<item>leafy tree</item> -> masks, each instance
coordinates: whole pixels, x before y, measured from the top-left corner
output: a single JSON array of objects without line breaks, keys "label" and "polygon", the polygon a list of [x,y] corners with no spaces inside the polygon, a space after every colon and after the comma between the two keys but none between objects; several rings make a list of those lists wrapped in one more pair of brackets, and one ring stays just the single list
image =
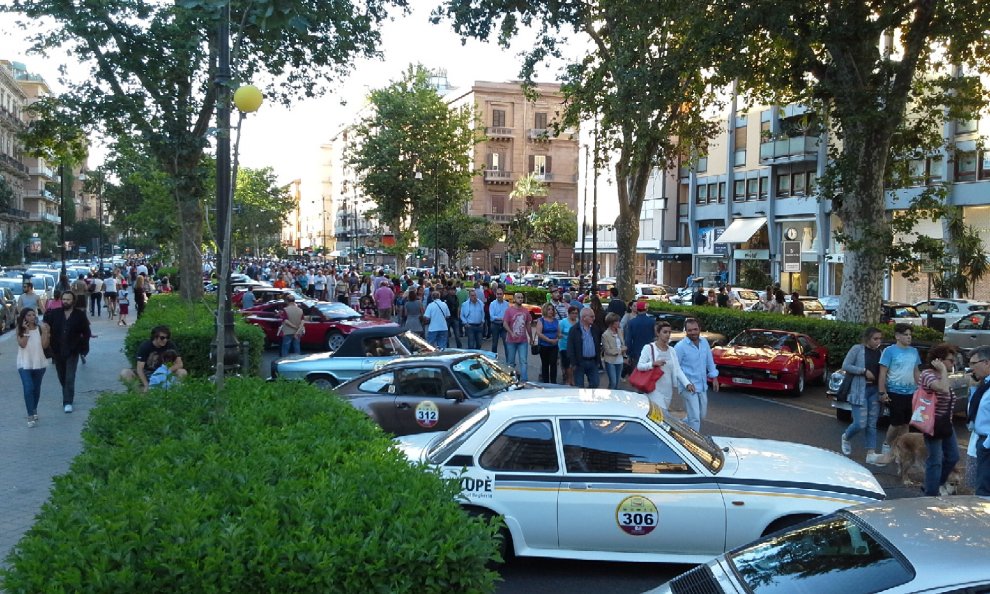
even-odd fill
[{"label": "leafy tree", "polygon": [[100,227],[99,222],[95,219],[85,219],[76,222],[66,229],[65,236],[66,241],[72,241],[77,248],[81,246],[85,247],[89,250],[95,250],[95,240],[100,237]]},{"label": "leafy tree", "polygon": [[464,241],[467,251],[471,252],[478,251],[484,251],[489,252],[497,244],[503,233],[502,226],[483,217],[472,217],[472,223],[464,233]]},{"label": "leafy tree", "polygon": [[468,215],[462,211],[450,212],[441,217],[439,226],[425,225],[420,233],[420,241],[422,245],[434,245],[435,229],[439,228],[439,248],[446,253],[449,261],[452,265],[456,265],[468,252],[490,249],[497,241],[499,234],[500,226],[496,224],[490,224],[486,218]]},{"label": "leafy tree", "polygon": [[508,251],[517,257],[519,261],[528,263],[535,241],[535,231],[533,223],[534,219],[534,213],[530,210],[518,211],[514,214],[507,227],[505,235],[505,243]]},{"label": "leafy tree", "polygon": [[578,234],[576,213],[561,202],[552,202],[538,207],[533,218],[533,225],[534,235],[536,240],[549,246],[552,255],[551,264],[558,264],[559,248],[563,245],[574,245]]},{"label": "leafy tree", "polygon": [[315,96],[326,90],[328,83],[347,72],[355,57],[376,55],[380,40],[378,25],[386,16],[388,6],[405,4],[404,0],[309,2],[302,0],[177,0],[169,3],[144,0],[91,0],[82,6],[67,0],[13,0],[0,10],[21,13],[27,22],[44,20],[47,28],[30,36],[37,50],[64,47],[93,69],[90,78],[72,85],[65,98],[77,121],[99,126],[112,137],[138,135],[170,182],[173,202],[170,208],[178,214],[180,247],[181,293],[188,300],[202,295],[200,275],[204,200],[208,197],[199,169],[206,151],[217,97],[219,19],[230,19],[232,36],[231,63],[234,80],[265,79],[268,97],[284,103],[299,95]]},{"label": "leafy tree", "polygon": [[836,138],[821,194],[833,201],[833,211],[843,224],[838,239],[846,245],[840,318],[860,322],[873,322],[879,316],[882,281],[897,229],[886,214],[884,184],[893,169],[891,161],[914,150],[920,157],[943,121],[972,117],[975,109],[987,102],[978,74],[987,71],[988,46],[984,25],[990,15],[990,6],[976,2],[952,3],[935,1],[875,3],[796,1],[780,3],[717,0],[700,13],[696,43],[714,46],[720,61],[715,66],[726,79],[737,80],[740,89],[778,104],[802,103],[815,108]]},{"label": "leafy tree", "polygon": [[549,195],[549,188],[547,184],[538,178],[535,173],[531,173],[522,177],[515,182],[514,187],[508,196],[512,200],[522,200],[520,204],[526,209],[532,208],[532,198],[537,197],[544,197]]},{"label": "leafy tree", "polygon": [[614,155],[614,173],[618,192],[619,214],[615,222],[617,246],[617,285],[623,298],[631,299],[634,291],[636,246],[639,236],[639,219],[651,172],[655,167],[667,165],[683,153],[683,146],[712,135],[716,124],[705,119],[699,107],[716,99],[702,72],[712,63],[706,47],[689,35],[689,26],[702,6],[694,3],[665,0],[602,0],[578,3],[507,0],[448,0],[434,13],[434,21],[449,18],[458,34],[486,39],[497,26],[499,42],[506,46],[520,23],[539,26],[537,44],[525,57],[521,77],[531,83],[537,66],[550,56],[561,57],[559,46],[576,32],[589,41],[590,49],[582,59],[567,66],[562,75],[562,92],[567,102],[557,129],[595,121],[595,168],[605,166],[605,155]]},{"label": "leafy tree", "polygon": [[14,198],[14,191],[4,176],[0,175],[0,208],[4,209],[9,208],[12,206]]},{"label": "leafy tree", "polygon": [[282,226],[287,221],[288,215],[295,207],[288,186],[279,186],[274,171],[271,167],[256,169],[241,167],[238,172],[234,200],[234,214],[232,222],[232,238],[234,253],[244,252],[249,247],[256,251],[255,256],[278,243]]},{"label": "leafy tree", "polygon": [[411,232],[418,230],[421,238],[431,234],[439,211],[442,218],[453,217],[472,196],[470,182],[475,173],[471,161],[471,150],[482,138],[473,107],[450,108],[430,83],[430,73],[421,65],[410,65],[401,78],[386,87],[372,91],[370,98],[371,113],[356,126],[354,140],[349,149],[349,163],[356,171],[365,194],[376,203],[372,213],[386,224],[396,236],[397,246],[411,246]]}]

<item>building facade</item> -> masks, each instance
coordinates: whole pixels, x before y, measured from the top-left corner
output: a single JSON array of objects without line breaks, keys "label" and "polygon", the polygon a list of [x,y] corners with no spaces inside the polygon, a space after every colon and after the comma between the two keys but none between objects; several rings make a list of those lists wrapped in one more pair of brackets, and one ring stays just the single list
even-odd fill
[{"label": "building facade", "polygon": [[31,180],[30,170],[25,163],[25,153],[17,135],[24,130],[26,123],[24,109],[27,103],[27,97],[16,77],[15,72],[23,72],[23,66],[6,60],[0,60],[0,179],[0,249],[5,249],[18,234],[22,226],[29,218],[24,206],[24,197]]},{"label": "building facade", "polygon": [[[452,106],[473,105],[480,117],[485,130],[486,140],[474,147],[474,163],[483,173],[472,180],[472,199],[468,208],[468,214],[485,217],[506,229],[516,212],[526,209],[525,200],[509,198],[516,182],[527,174],[533,174],[548,186],[549,195],[531,198],[533,206],[554,202],[563,204],[578,215],[578,174],[579,140],[576,130],[554,134],[552,125],[563,109],[564,102],[559,83],[538,83],[535,89],[538,95],[534,101],[527,98],[518,82],[491,82],[477,81],[466,92],[448,94],[448,101]],[[558,262],[553,261],[548,247],[538,244],[528,254],[511,254],[505,244],[503,232],[497,245],[490,252],[474,252],[466,264],[495,272],[525,268],[544,271],[571,271],[574,265],[573,251],[568,245],[558,251]]]}]

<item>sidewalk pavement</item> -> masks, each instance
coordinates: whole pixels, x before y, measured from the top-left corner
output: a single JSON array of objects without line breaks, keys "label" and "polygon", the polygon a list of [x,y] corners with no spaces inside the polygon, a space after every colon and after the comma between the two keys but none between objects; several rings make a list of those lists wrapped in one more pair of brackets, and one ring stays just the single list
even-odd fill
[{"label": "sidewalk pavement", "polygon": [[82,447],[80,434],[98,394],[107,391],[121,391],[123,386],[118,379],[119,372],[128,365],[123,352],[124,338],[129,327],[118,326],[116,320],[108,320],[104,311],[102,317],[90,318],[94,336],[85,365],[80,362],[77,373],[74,412],[70,414],[63,413],[61,390],[54,366],[50,364],[44,376],[38,412],[39,422],[35,428],[28,428],[21,381],[16,369],[17,343],[14,329],[0,336],[0,367],[6,380],[0,394],[0,564],[32,524],[43,503],[48,499],[53,477],[66,473],[73,459]]}]

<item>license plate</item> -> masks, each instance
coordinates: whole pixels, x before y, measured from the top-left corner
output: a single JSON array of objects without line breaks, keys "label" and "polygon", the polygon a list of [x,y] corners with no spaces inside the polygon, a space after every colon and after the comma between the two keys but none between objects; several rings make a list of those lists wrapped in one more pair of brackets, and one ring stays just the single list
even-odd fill
[{"label": "license plate", "polygon": [[732,380],[733,383],[740,384],[750,385],[754,382],[751,379],[747,378],[733,377]]}]

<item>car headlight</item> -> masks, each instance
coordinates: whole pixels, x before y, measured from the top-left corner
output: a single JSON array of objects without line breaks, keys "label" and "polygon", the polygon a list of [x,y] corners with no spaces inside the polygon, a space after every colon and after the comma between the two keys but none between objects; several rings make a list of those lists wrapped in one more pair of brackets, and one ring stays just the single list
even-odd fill
[{"label": "car headlight", "polygon": [[845,377],[845,370],[837,370],[831,374],[828,384],[828,391],[833,392],[837,392],[841,385]]}]

